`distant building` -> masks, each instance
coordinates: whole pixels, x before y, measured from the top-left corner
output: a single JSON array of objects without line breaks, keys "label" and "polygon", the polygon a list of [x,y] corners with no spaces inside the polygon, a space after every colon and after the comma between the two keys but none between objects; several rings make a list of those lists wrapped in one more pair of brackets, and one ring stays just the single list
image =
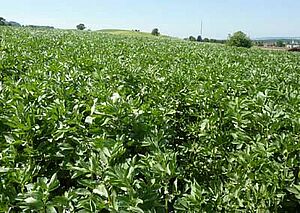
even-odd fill
[{"label": "distant building", "polygon": [[264,43],[263,46],[266,47],[275,47],[276,45],[276,43],[272,42],[266,42],[268,43]]},{"label": "distant building", "polygon": [[290,49],[295,48],[300,48],[300,44],[289,44],[285,46]]},{"label": "distant building", "polygon": [[300,48],[300,46],[299,42],[297,42],[293,40],[291,43],[292,44],[287,44],[286,47],[290,49],[296,48]]},{"label": "distant building", "polygon": [[300,44],[299,41],[297,41],[293,40],[292,42],[286,45],[286,48],[292,49],[295,48],[300,48]]}]

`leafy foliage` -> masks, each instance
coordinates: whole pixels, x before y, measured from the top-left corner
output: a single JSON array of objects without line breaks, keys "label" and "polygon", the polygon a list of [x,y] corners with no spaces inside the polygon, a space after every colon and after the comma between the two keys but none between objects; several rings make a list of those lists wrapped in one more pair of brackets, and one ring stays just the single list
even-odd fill
[{"label": "leafy foliage", "polygon": [[248,48],[252,47],[252,42],[250,38],[244,33],[240,31],[239,31],[237,32],[236,32],[232,35],[229,36],[227,43],[230,46],[243,47]]},{"label": "leafy foliage", "polygon": [[193,36],[189,36],[189,40],[188,38],[189,41],[194,41],[192,42],[197,41],[195,37]]},{"label": "leafy foliage", "polygon": [[151,34],[155,36],[159,36],[160,34],[158,28],[154,28],[151,33]]},{"label": "leafy foliage", "polygon": [[276,42],[276,46],[279,47],[285,47],[285,45],[283,41],[281,40],[277,41]]},{"label": "leafy foliage", "polygon": [[0,17],[0,26],[6,25],[5,22],[6,20],[2,17]]},{"label": "leafy foliage", "polygon": [[75,27],[79,30],[84,30],[86,28],[84,24],[80,23],[82,24],[79,24]]},{"label": "leafy foliage", "polygon": [[203,40],[201,35],[198,35],[197,40],[197,42],[202,42]]},{"label": "leafy foliage", "polygon": [[299,54],[235,48],[217,45],[193,43],[159,37],[154,38],[113,35],[94,32],[47,30],[2,27],[0,34],[0,212],[189,212],[296,212],[299,207],[300,113]]}]

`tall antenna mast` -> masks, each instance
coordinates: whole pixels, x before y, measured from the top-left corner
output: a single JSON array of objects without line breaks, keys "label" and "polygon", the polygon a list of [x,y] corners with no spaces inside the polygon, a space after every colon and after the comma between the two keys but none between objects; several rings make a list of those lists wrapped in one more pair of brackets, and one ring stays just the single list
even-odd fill
[{"label": "tall antenna mast", "polygon": [[203,21],[201,19],[201,36],[203,36]]}]

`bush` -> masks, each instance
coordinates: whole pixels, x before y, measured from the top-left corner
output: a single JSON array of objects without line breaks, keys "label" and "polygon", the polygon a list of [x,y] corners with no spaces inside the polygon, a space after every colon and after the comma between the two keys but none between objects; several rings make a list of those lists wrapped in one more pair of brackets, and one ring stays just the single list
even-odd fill
[{"label": "bush", "polygon": [[154,28],[151,33],[151,34],[155,36],[159,36],[160,34],[158,28]]},{"label": "bush", "polygon": [[188,40],[191,41],[196,41],[196,38],[194,36],[190,36]]},{"label": "bush", "polygon": [[84,24],[80,24],[76,26],[78,30],[84,30],[86,28]]},{"label": "bush", "polygon": [[235,32],[233,35],[229,35],[229,37],[227,43],[230,46],[243,47],[248,48],[252,47],[252,42],[250,38],[244,33],[241,31],[237,31],[239,32]]},{"label": "bush", "polygon": [[198,43],[199,42],[200,42],[204,41],[202,40],[202,36],[200,34],[197,38]]},{"label": "bush", "polygon": [[264,43],[261,41],[257,41],[256,40],[255,45],[260,47],[264,46]]},{"label": "bush", "polygon": [[6,25],[5,20],[3,17],[0,17],[0,26]]},{"label": "bush", "polygon": [[276,47],[285,47],[285,45],[283,41],[279,40],[280,41],[276,41]]},{"label": "bush", "polygon": [[204,38],[203,42],[209,42],[210,41],[209,38]]}]

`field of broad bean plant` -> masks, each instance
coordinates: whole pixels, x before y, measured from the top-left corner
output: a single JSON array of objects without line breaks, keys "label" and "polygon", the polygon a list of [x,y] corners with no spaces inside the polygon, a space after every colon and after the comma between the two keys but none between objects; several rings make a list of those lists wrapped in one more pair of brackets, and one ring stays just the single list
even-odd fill
[{"label": "field of broad bean plant", "polygon": [[221,45],[187,42],[172,38],[114,35],[98,32],[88,32],[0,27],[0,212],[45,212],[49,213],[86,212],[134,212],[139,213],[172,212],[299,212],[300,194],[300,54],[228,47]]}]

